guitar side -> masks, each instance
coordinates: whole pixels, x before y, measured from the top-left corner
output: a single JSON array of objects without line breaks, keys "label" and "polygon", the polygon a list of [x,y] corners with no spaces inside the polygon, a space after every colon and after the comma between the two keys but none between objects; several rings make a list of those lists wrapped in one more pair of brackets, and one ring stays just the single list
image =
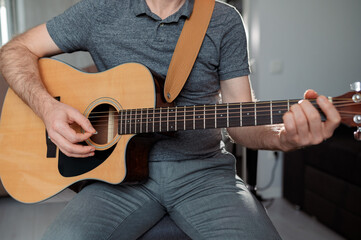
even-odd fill
[{"label": "guitar side", "polygon": [[[127,152],[128,144],[132,142],[133,135],[126,135],[118,136],[116,145],[110,156],[101,164],[88,172],[75,176],[65,177],[60,174],[58,167],[59,153],[57,149],[55,157],[47,157],[47,142],[45,126],[41,120],[33,113],[31,109],[20,100],[13,91],[9,89],[4,102],[0,125],[0,177],[5,188],[11,196],[21,202],[30,203],[42,201],[56,194],[72,184],[85,179],[96,179],[114,184],[121,183],[127,176]],[[124,109],[145,108],[154,107],[156,101],[154,81],[149,70],[140,64],[132,63],[124,64],[104,72],[94,74],[84,73],[56,60],[50,59],[40,59],[39,66],[43,82],[50,94],[55,97],[59,97],[60,101],[77,109],[84,114],[93,101],[102,101],[103,98],[110,99],[119,104],[120,108]]]}]

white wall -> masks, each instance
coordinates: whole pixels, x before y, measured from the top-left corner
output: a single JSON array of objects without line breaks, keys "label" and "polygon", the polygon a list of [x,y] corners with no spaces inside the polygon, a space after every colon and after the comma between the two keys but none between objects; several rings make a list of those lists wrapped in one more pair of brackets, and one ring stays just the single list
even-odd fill
[{"label": "white wall", "polygon": [[[76,3],[80,1],[80,0],[21,0],[16,1],[18,7],[17,10],[17,17],[19,33],[21,33],[31,28],[47,21],[53,17],[63,12],[68,8]],[[56,58],[63,60],[70,64],[79,68],[83,68],[89,66],[92,62],[90,55],[87,53],[81,52],[70,54],[64,54]]]},{"label": "white wall", "polygon": [[[245,17],[248,22],[250,51],[253,72],[251,76],[252,84],[258,99],[263,100],[272,100],[292,98],[301,98],[306,89],[311,88],[322,94],[329,96],[337,96],[349,91],[349,84],[361,80],[361,0],[355,0],[267,0],[246,0],[246,7],[247,13]],[[274,159],[274,155],[266,151],[261,151],[259,157],[259,165],[258,180],[259,186],[263,186],[268,182]],[[266,197],[276,197],[281,196],[282,174],[282,164],[278,163],[277,176],[271,189],[262,193]]]}]

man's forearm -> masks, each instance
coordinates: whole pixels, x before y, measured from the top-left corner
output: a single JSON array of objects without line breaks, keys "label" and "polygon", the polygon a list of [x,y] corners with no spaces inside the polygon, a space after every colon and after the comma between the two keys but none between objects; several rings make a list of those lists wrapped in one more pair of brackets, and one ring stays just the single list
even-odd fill
[{"label": "man's forearm", "polygon": [[286,149],[281,149],[280,138],[279,136],[280,132],[283,128],[283,124],[277,124],[279,125],[265,126],[248,127],[234,128],[227,128],[228,132],[233,141],[249,148],[255,149],[274,150],[284,150]]},{"label": "man's forearm", "polygon": [[40,78],[38,67],[38,59],[40,58],[33,53],[17,39],[15,39],[1,48],[0,55],[0,69],[2,74],[10,86],[23,101],[30,106],[37,115],[41,117],[45,114],[44,111],[53,101],[51,97],[46,90]]}]

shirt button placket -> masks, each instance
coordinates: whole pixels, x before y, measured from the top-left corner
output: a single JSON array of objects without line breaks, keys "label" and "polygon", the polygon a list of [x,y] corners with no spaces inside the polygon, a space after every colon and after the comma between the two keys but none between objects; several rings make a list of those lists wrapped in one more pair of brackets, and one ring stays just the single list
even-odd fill
[{"label": "shirt button placket", "polygon": [[165,25],[165,23],[161,22],[159,25],[160,29],[157,31],[159,31],[158,34],[159,38],[158,36],[158,41],[160,42],[164,42],[165,40],[165,38],[163,36],[163,30],[162,29]]}]

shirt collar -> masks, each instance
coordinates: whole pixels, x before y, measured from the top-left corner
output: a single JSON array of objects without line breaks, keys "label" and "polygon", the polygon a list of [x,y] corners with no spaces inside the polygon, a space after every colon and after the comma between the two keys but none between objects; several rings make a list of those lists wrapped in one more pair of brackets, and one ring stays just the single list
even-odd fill
[{"label": "shirt collar", "polygon": [[[172,18],[168,20],[170,21],[177,21],[183,16],[187,18],[189,18],[193,10],[194,0],[186,0],[186,1],[182,7],[174,14],[167,18]],[[133,8],[134,13],[137,17],[144,14],[149,16],[153,18],[157,18],[157,16],[151,12],[145,0],[132,0],[130,1],[134,1]]]}]

